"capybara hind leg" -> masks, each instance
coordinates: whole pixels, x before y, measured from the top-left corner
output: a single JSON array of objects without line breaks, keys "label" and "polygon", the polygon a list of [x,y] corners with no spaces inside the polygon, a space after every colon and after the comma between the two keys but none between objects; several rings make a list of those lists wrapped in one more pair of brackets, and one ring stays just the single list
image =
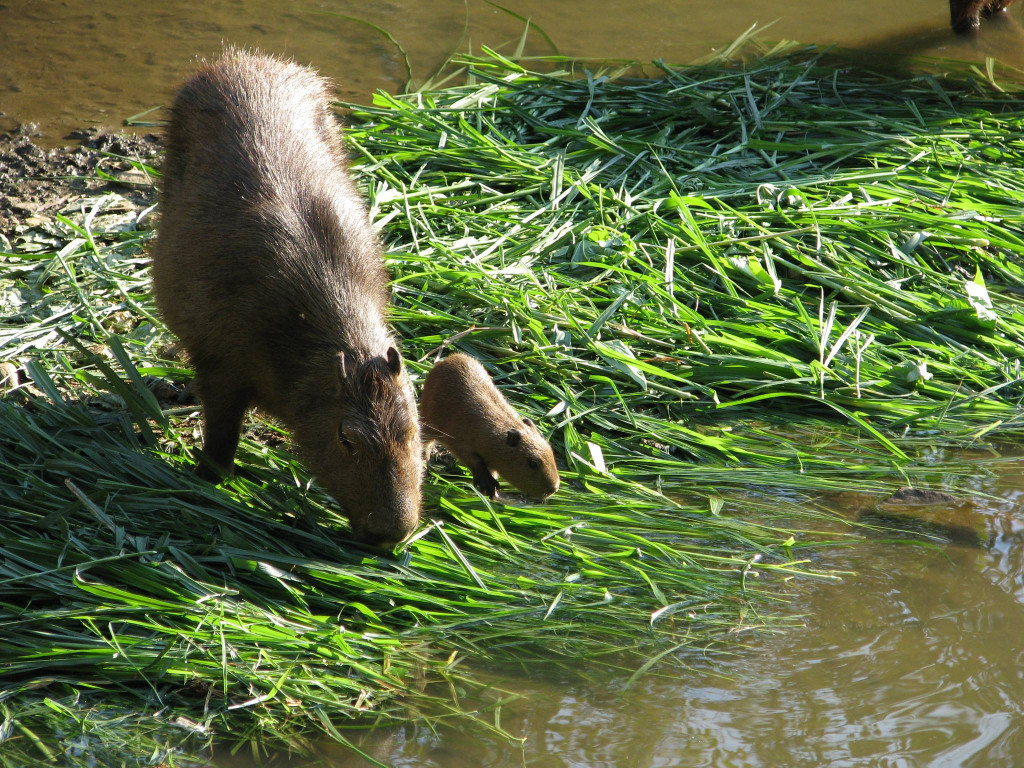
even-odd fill
[{"label": "capybara hind leg", "polygon": [[202,478],[214,480],[219,479],[219,475],[231,473],[245,413],[251,403],[251,397],[246,390],[238,388],[229,381],[229,377],[218,372],[199,371],[196,378],[204,413],[204,438],[203,451],[214,466],[200,465],[197,471]]},{"label": "capybara hind leg", "polygon": [[967,33],[977,29],[979,25],[979,15],[986,5],[985,0],[950,0],[951,25],[956,33]]}]

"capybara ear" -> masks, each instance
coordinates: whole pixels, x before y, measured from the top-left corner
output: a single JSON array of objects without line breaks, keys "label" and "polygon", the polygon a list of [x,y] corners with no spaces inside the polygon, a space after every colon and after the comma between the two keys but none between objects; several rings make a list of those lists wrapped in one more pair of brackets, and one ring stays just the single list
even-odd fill
[{"label": "capybara ear", "polygon": [[514,447],[520,443],[522,437],[521,432],[517,429],[512,428],[508,430],[506,439],[507,445]]},{"label": "capybara ear", "polygon": [[524,425],[529,426],[531,427],[534,426],[534,423],[530,418],[526,417],[522,419]]},{"label": "capybara ear", "polygon": [[341,397],[349,388],[347,364],[347,356],[343,348],[334,358],[334,372],[336,377],[334,391],[335,397]]},{"label": "capybara ear", "polygon": [[389,368],[393,374],[398,375],[401,371],[401,357],[397,349],[393,346],[388,348],[387,353],[387,362]]},{"label": "capybara ear", "polygon": [[344,350],[337,352],[337,369],[339,380],[344,381],[346,377],[346,354]]}]

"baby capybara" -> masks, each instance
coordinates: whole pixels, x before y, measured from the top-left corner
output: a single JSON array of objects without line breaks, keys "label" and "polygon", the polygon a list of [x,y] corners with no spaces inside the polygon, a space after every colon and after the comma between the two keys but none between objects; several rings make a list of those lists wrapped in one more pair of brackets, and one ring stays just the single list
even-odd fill
[{"label": "baby capybara", "polygon": [[1017,0],[950,0],[951,25],[957,33],[966,33],[978,29],[980,22],[980,17],[989,17],[1004,11]]},{"label": "baby capybara", "polygon": [[168,327],[179,337],[195,366],[197,390],[204,409],[204,452],[220,470],[231,470],[244,414],[253,405],[261,408],[289,428],[308,467],[342,506],[358,539],[383,545],[401,540],[418,524],[423,463],[415,401],[395,341],[386,324],[388,284],[381,251],[364,204],[348,174],[336,123],[328,109],[329,83],[305,67],[252,52],[228,49],[221,59],[200,69],[181,89],[171,109],[161,192],[162,218],[153,255],[154,292]]},{"label": "baby capybara", "polygon": [[495,473],[526,495],[542,499],[556,492],[560,481],[553,451],[532,420],[520,417],[497,388],[483,366],[475,359],[463,354],[452,354],[434,365],[426,377],[421,394],[421,414],[423,437],[428,442],[441,442],[461,462],[471,470],[476,488],[493,499],[498,489]]}]

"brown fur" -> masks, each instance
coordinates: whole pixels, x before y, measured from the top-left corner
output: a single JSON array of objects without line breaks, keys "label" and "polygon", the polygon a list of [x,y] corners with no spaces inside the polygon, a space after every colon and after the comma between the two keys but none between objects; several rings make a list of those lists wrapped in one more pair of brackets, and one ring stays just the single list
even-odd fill
[{"label": "brown fur", "polygon": [[399,541],[415,527],[419,518],[422,456],[415,401],[385,317],[389,297],[382,255],[365,207],[348,174],[337,126],[328,108],[329,84],[308,68],[252,52],[228,49],[221,59],[199,70],[181,89],[170,112],[161,199],[162,219],[153,256],[154,292],[165,319],[191,356],[205,419],[204,453],[219,467],[230,472],[245,411],[256,404],[291,430],[307,465],[343,507],[358,538],[378,543]]},{"label": "brown fur", "polygon": [[980,17],[989,17],[1004,11],[1017,0],[950,0],[951,25],[957,33],[966,33],[978,29],[980,22]]},{"label": "brown fur", "polygon": [[498,390],[481,364],[471,357],[461,354],[454,354],[435,364],[426,378],[421,395],[421,421],[424,440],[441,442],[455,457],[472,471],[474,482],[480,490],[493,498],[498,488],[494,473],[528,496],[545,499],[559,488],[559,477],[552,450],[531,420],[520,417]]}]

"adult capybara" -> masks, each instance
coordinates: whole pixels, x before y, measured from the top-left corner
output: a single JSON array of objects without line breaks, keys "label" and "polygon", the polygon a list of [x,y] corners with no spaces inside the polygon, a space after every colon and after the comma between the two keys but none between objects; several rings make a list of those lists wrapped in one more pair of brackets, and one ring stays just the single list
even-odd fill
[{"label": "adult capybara", "polygon": [[328,82],[306,67],[252,52],[228,48],[221,59],[200,69],[181,89],[171,109],[161,192],[162,219],[153,255],[154,292],[168,326],[179,337],[194,364],[205,424],[204,452],[219,468],[230,472],[245,411],[257,405],[289,428],[307,466],[343,507],[357,538],[379,544],[398,542],[418,524],[423,463],[416,405],[395,341],[385,322],[389,295],[381,251],[364,204],[348,174],[336,124],[328,108]]},{"label": "adult capybara", "polygon": [[957,33],[967,33],[977,29],[980,23],[980,17],[989,17],[1004,11],[1017,0],[950,0],[951,25]]},{"label": "adult capybara", "polygon": [[471,470],[476,487],[493,499],[498,488],[494,472],[526,495],[542,499],[556,492],[559,486],[559,475],[552,450],[531,419],[520,417],[497,388],[481,364],[465,354],[453,354],[435,364],[426,377],[421,394],[421,421],[424,441],[440,441],[461,462]]}]

